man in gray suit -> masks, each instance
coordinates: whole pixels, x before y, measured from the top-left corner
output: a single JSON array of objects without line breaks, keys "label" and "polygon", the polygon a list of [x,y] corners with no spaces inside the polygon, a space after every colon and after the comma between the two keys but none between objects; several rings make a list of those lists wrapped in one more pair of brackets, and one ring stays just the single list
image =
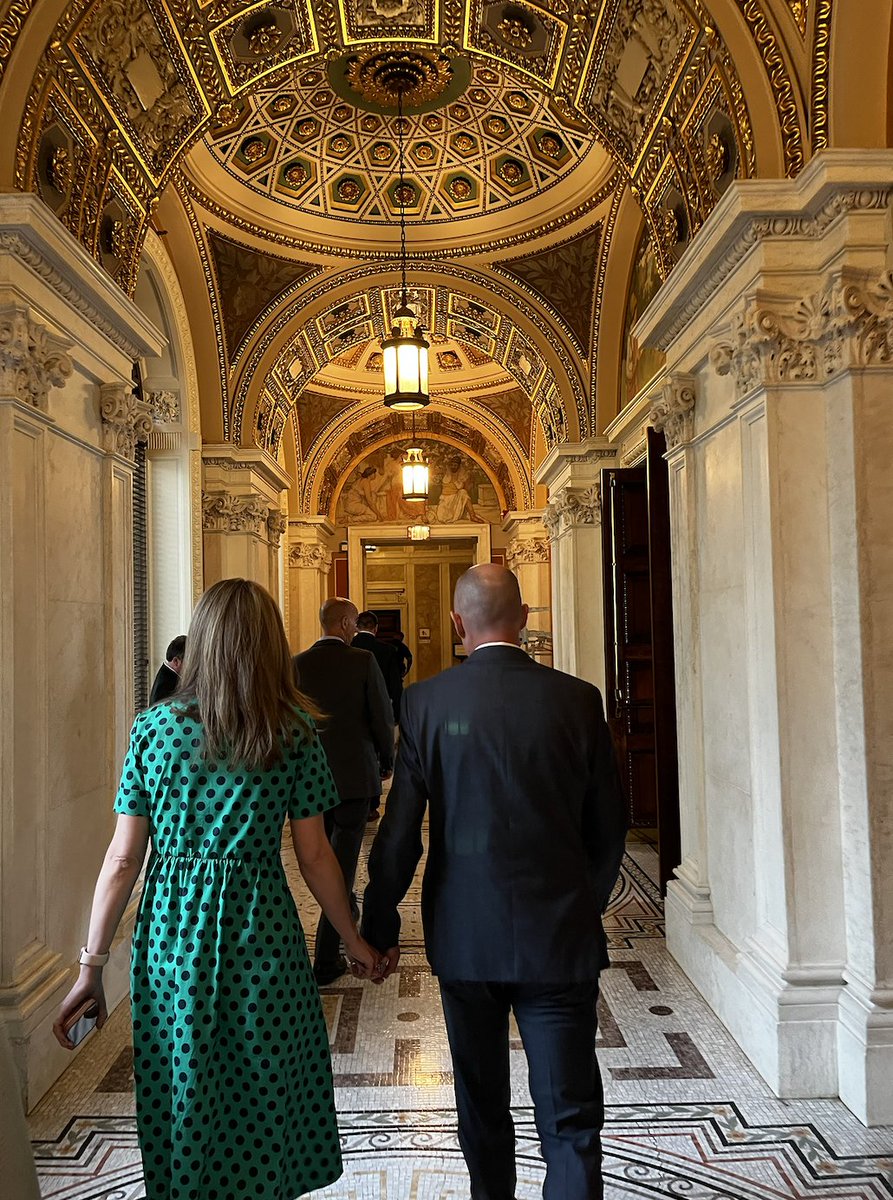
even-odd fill
[{"label": "man in gray suit", "polygon": [[[371,803],[380,797],[382,779],[391,775],[394,739],[392,707],[382,674],[372,653],[349,645],[356,632],[357,608],[348,599],[332,598],[323,603],[319,614],[324,636],[293,660],[298,687],[317,704],[324,716],[320,724],[320,737],[342,802],[324,814],[326,831],[340,865],[354,908],[357,904],[352,891],[362,839]],[[318,984],[324,987],[346,972],[348,964],[340,953],[338,933],[326,918],[321,915],[316,936],[314,971]]]},{"label": "man in gray suit", "polygon": [[411,687],[404,695],[397,765],[388,805],[371,852],[362,926],[364,937],[388,955],[390,974],[398,963],[399,905],[408,888],[423,850],[422,829],[426,806],[429,812],[429,849],[422,890],[422,911],[427,957],[439,981],[454,1069],[460,1144],[470,1170],[472,1200],[513,1200],[515,1193],[514,1131],[510,1112],[509,1015],[514,1012],[528,1059],[530,1088],[546,1167],[545,1200],[597,1200],[603,1195],[601,1169],[602,1086],[595,1053],[599,972],[609,963],[601,917],[619,873],[627,824],[614,751],[598,690],[590,684],[534,662],[517,645],[527,617],[515,577],[499,565],[481,564],[464,573],[455,587],[453,622],[469,656],[465,664]]}]

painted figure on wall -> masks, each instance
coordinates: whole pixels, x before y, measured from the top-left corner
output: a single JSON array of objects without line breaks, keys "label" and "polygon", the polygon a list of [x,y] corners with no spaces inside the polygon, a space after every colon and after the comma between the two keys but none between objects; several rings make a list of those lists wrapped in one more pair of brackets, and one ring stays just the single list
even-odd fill
[{"label": "painted figure on wall", "polygon": [[635,397],[665,363],[664,353],[653,349],[640,347],[632,331],[634,326],[657,293],[661,285],[655,250],[647,226],[643,231],[636,255],[626,310],[620,380],[621,398],[621,408]]},{"label": "painted figure on wall", "polygon": [[338,524],[347,525],[381,522],[395,523],[424,521],[430,524],[449,524],[464,521],[492,522],[501,520],[498,497],[494,486],[482,468],[469,456],[455,447],[427,439],[417,440],[430,464],[429,499],[426,505],[404,501],[402,491],[402,462],[409,440],[378,449],[361,461],[348,477],[338,500],[335,518]]}]

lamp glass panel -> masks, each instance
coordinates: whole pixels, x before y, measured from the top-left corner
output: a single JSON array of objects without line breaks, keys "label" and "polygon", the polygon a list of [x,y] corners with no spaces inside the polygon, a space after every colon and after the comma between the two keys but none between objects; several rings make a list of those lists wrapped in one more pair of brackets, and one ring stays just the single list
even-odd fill
[{"label": "lamp glass panel", "polygon": [[397,390],[397,350],[395,345],[391,344],[383,347],[384,390],[386,396],[391,395]]},{"label": "lamp glass panel", "polygon": [[397,354],[397,365],[398,389],[401,393],[417,393],[419,389],[419,353],[417,345],[411,342],[404,342],[398,345]]}]

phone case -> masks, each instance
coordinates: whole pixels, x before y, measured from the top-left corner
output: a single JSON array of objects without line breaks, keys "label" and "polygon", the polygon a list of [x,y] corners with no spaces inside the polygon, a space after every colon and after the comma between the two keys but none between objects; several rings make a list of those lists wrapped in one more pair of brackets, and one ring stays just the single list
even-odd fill
[{"label": "phone case", "polygon": [[80,1015],[75,1014],[76,1020],[66,1030],[66,1034],[74,1046],[78,1045],[95,1029],[98,1018],[98,1006],[92,1002],[78,1011]]}]

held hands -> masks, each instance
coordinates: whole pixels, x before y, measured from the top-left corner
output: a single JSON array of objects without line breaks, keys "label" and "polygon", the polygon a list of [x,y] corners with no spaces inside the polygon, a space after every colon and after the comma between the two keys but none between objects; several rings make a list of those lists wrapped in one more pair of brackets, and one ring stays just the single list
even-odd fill
[{"label": "held hands", "polygon": [[101,1029],[105,1023],[108,1015],[102,980],[101,968],[83,966],[77,981],[60,1005],[53,1027],[53,1032],[56,1039],[63,1048],[70,1050],[75,1048],[65,1031],[66,1022],[85,1002],[91,1000],[97,1005],[99,1012],[96,1024],[96,1029]]},{"label": "held hands", "polygon": [[399,961],[401,952],[399,946],[394,946],[380,956],[380,963],[381,969],[378,975],[372,977],[372,982],[379,984],[392,975],[396,971]]},{"label": "held hands", "polygon": [[351,972],[356,978],[365,979],[370,979],[374,982],[382,982],[387,965],[387,957],[383,956],[357,934],[350,944],[345,946],[349,968]]}]

